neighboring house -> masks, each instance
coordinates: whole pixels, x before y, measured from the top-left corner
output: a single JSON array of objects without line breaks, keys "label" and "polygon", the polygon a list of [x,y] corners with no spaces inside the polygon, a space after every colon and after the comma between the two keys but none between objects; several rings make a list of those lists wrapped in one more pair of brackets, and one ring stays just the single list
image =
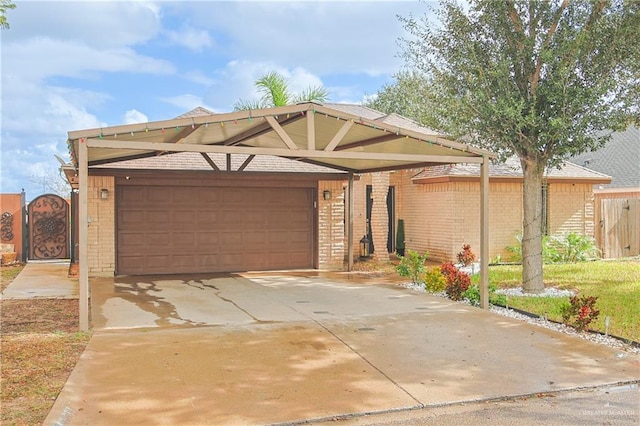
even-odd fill
[{"label": "neighboring house", "polygon": [[630,191],[640,191],[640,128],[631,125],[627,130],[620,132],[615,132],[611,134],[611,138],[605,146],[593,152],[586,152],[571,158],[572,162],[598,172],[612,176],[612,180],[610,184],[598,185],[598,189],[619,188],[630,188]]},{"label": "neighboring house", "polygon": [[612,176],[611,184],[603,184],[594,186],[596,219],[596,229],[595,236],[603,256],[607,258],[614,258],[640,255],[640,128],[631,125],[626,131],[612,133],[609,142],[603,147],[596,151],[588,152],[575,156],[570,160],[589,169]]},{"label": "neighboring house", "polygon": [[[89,274],[94,275],[174,273],[275,269],[342,269],[347,255],[346,221],[349,214],[346,196],[348,175],[345,170],[273,156],[183,152],[165,155],[132,157],[125,160],[98,162],[89,168],[88,190],[89,240]],[[465,243],[480,253],[480,165],[461,163],[392,171],[382,170],[357,176],[354,183],[353,242],[356,248],[363,235],[368,235],[373,244],[374,255],[383,261],[394,248],[397,219],[405,220],[406,248],[429,253],[429,259],[452,261]],[[561,169],[548,171],[544,191],[546,223],[549,234],[572,231],[593,236],[595,225],[592,185],[610,183],[610,177],[567,162]],[[505,254],[505,247],[517,243],[515,238],[522,228],[522,174],[517,160],[489,166],[489,258]],[[335,110],[383,124],[388,128],[434,134],[430,130],[396,114],[387,115],[359,105],[322,104]],[[213,115],[208,110],[197,108],[179,118]],[[388,131],[379,140],[394,139]]]}]

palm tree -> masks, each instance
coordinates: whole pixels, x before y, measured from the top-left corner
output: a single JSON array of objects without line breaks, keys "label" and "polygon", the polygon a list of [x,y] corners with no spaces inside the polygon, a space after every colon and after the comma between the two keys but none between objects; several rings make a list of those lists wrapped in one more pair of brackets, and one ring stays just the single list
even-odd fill
[{"label": "palm tree", "polygon": [[255,83],[258,91],[261,95],[261,99],[257,101],[253,101],[240,99],[234,105],[234,111],[267,108],[271,107],[284,106],[301,102],[308,102],[313,101],[322,102],[328,99],[328,92],[323,86],[311,86],[298,94],[293,94],[290,92],[286,78],[278,72],[272,71],[259,78]]}]

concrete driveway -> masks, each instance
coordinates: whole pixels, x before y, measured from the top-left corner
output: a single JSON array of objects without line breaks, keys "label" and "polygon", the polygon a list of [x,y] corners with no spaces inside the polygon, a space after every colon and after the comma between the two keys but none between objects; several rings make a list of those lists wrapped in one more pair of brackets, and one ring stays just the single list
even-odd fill
[{"label": "concrete driveway", "polygon": [[386,412],[470,401],[479,401],[629,382],[640,379],[640,358],[599,345],[453,302],[405,289],[379,278],[298,272],[289,274],[256,274],[182,277],[138,277],[93,279],[91,285],[94,335],[44,424],[84,425],[140,424],[197,425],[292,423],[328,419],[343,415]]}]

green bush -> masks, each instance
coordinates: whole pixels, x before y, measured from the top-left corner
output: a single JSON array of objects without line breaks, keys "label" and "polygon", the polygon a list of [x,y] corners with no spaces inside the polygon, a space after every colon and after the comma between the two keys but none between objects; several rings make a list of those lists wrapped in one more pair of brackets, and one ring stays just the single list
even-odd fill
[{"label": "green bush", "polygon": [[[572,232],[565,234],[542,237],[542,251],[543,261],[545,264],[558,263],[571,263],[580,262],[599,257],[599,251],[593,238]],[[519,243],[505,248],[510,253],[509,257],[509,261],[514,262],[522,262],[522,235],[515,236]]]},{"label": "green bush", "polygon": [[432,293],[440,293],[444,291],[446,287],[447,283],[446,279],[441,272],[439,267],[431,267],[433,268],[428,268],[424,275],[424,282],[425,290]]},{"label": "green bush", "polygon": [[420,284],[426,270],[425,263],[428,257],[428,253],[421,255],[417,252],[409,249],[406,256],[400,256],[400,261],[396,269],[399,275],[403,277],[409,277],[414,284]]},{"label": "green bush", "polygon": [[[478,284],[472,284],[463,294],[463,298],[468,300],[469,303],[473,306],[480,306],[480,289]],[[503,295],[496,295],[495,292],[497,288],[494,284],[489,283],[489,303],[504,305],[506,301],[506,297]]]},{"label": "green bush", "polygon": [[405,240],[404,219],[398,219],[397,231],[396,236],[396,253],[400,256],[404,256],[405,252]]},{"label": "green bush", "polygon": [[554,263],[573,263],[582,262],[599,257],[599,251],[593,238],[572,232],[565,234],[551,237],[550,245],[554,247],[555,255],[553,259]]}]

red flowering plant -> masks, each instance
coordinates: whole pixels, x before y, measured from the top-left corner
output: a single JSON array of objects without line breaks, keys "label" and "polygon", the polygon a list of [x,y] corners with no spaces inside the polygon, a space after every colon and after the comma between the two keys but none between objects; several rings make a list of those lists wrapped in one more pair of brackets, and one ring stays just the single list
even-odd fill
[{"label": "red flowering plant", "polygon": [[469,275],[461,271],[451,262],[446,262],[441,264],[440,271],[445,278],[447,283],[445,289],[447,296],[452,300],[457,301],[462,300],[464,293],[470,286],[470,279]]},{"label": "red flowering plant", "polygon": [[574,296],[570,298],[568,305],[563,306],[562,310],[563,320],[565,324],[573,326],[576,330],[581,331],[588,330],[589,324],[598,318],[600,312],[595,307],[597,296]]},{"label": "red flowering plant", "polygon": [[468,266],[474,262],[477,258],[475,254],[476,253],[473,253],[469,244],[466,244],[462,246],[463,250],[457,254],[457,258],[458,262],[462,264],[464,266]]}]

